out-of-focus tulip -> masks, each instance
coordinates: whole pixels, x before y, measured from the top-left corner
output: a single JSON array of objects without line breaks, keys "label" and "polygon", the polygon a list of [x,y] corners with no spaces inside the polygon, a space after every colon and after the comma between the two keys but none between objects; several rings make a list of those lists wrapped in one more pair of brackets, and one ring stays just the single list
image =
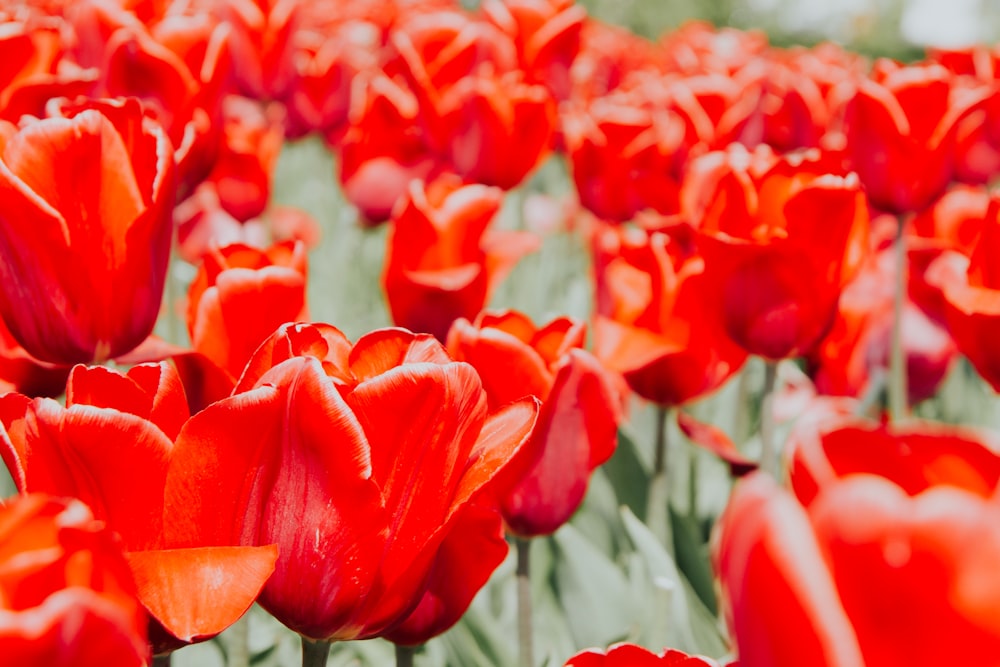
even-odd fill
[{"label": "out-of-focus tulip", "polygon": [[933,423],[918,423],[902,428],[893,428],[861,418],[831,415],[821,421],[795,425],[789,438],[789,473],[791,485],[799,501],[807,506],[828,486],[851,475],[866,474],[877,475],[893,482],[913,497],[933,487],[945,485],[964,489],[985,499],[990,498],[1000,481],[1000,457],[995,452],[998,441],[986,434]]},{"label": "out-of-focus tulip", "polygon": [[676,227],[670,235],[660,231],[622,230],[605,227],[595,235],[595,256],[597,260],[598,299],[594,333],[596,355],[611,369],[622,373],[630,388],[642,397],[663,405],[681,405],[713,391],[742,367],[748,355],[724,331],[721,310],[705,306],[718,301],[710,297],[716,281],[692,233],[685,227]]},{"label": "out-of-focus tulip", "polygon": [[473,76],[465,77],[450,88],[441,101],[443,131],[448,135],[446,153],[455,172],[470,182],[494,185],[507,190],[514,188],[540,163],[549,150],[555,123],[555,106],[548,90],[541,86],[523,83],[517,71],[500,76],[485,72],[480,72]]},{"label": "out-of-focus tulip", "polygon": [[576,654],[566,662],[564,667],[718,667],[719,663],[706,657],[689,655],[678,650],[666,649],[659,653],[655,653],[637,645],[624,643],[612,646],[605,651],[594,649],[589,649]]},{"label": "out-of-focus tulip", "polygon": [[980,237],[970,257],[956,251],[945,251],[931,263],[925,274],[927,282],[940,290],[943,298],[947,326],[961,353],[966,356],[979,373],[995,390],[1000,391],[1000,354],[994,342],[1000,333],[1000,273],[997,269],[996,257],[1000,249],[1000,199],[993,198],[982,226]]},{"label": "out-of-focus tulip", "polygon": [[162,129],[144,116],[137,100],[89,102],[65,110],[66,118],[50,118],[29,123],[19,129],[0,124],[0,311],[13,336],[30,354],[44,361],[67,364],[111,358],[133,349],[151,332],[160,308],[172,233],[171,208],[174,202],[173,151]]},{"label": "out-of-focus tulip", "polygon": [[157,654],[217,635],[241,616],[253,602],[273,568],[277,553],[273,545],[245,549],[219,548],[187,539],[182,546],[164,534],[164,524],[172,519],[164,514],[165,483],[174,440],[188,417],[187,399],[176,372],[167,363],[137,365],[126,374],[100,367],[75,367],[67,384],[66,408],[51,399],[31,399],[15,393],[0,398],[0,420],[3,426],[0,453],[21,492],[39,492],[80,498],[120,536],[137,583],[139,599],[151,615],[150,640]]},{"label": "out-of-focus tulip", "polygon": [[104,92],[113,97],[137,96],[142,100],[145,111],[163,125],[175,149],[179,196],[184,197],[209,173],[220,149],[222,134],[222,103],[228,85],[231,68],[228,46],[229,26],[212,20],[206,13],[195,16],[176,14],[157,24],[151,34],[138,27],[121,28],[111,35],[106,45],[106,62],[102,81]]},{"label": "out-of-focus tulip", "polygon": [[398,325],[415,331],[431,333],[443,342],[453,321],[461,317],[472,319],[483,309],[495,287],[521,256],[535,249],[538,240],[532,234],[521,232],[491,232],[486,229],[500,208],[503,193],[498,188],[476,185],[461,185],[455,181],[439,179],[428,186],[416,181],[409,186],[407,199],[393,215],[393,229],[389,237],[383,283],[393,320]]},{"label": "out-of-focus tulip", "polygon": [[263,109],[251,100],[229,95],[223,103],[224,122],[222,143],[219,153],[207,180],[215,185],[222,207],[238,220],[243,221],[261,215],[269,203],[271,194],[271,182],[283,139],[282,123],[271,112],[275,107]]},{"label": "out-of-focus tulip", "polygon": [[953,175],[956,146],[956,130],[960,120],[981,107],[987,96],[986,90],[967,90],[955,84],[953,75],[938,64],[901,66],[889,60],[879,60],[871,77],[860,81],[857,91],[845,110],[845,128],[851,167],[859,176],[869,198],[875,206],[897,214],[920,211],[943,193]]},{"label": "out-of-focus tulip", "polygon": [[613,454],[617,441],[618,397],[608,374],[594,357],[581,349],[584,335],[584,323],[565,317],[557,319],[538,329],[529,318],[515,311],[487,312],[481,314],[473,324],[461,318],[451,327],[447,341],[449,351],[455,359],[473,364],[482,379],[491,409],[496,409],[524,396],[533,395],[543,402],[538,425],[509,477],[514,482],[510,489],[497,491],[506,524],[518,535],[530,537],[552,533],[567,521],[582,502],[592,472]]},{"label": "out-of-focus tulip", "polygon": [[352,102],[352,91],[356,79],[375,66],[375,53],[380,45],[381,35],[375,25],[361,21],[349,21],[337,26],[333,34],[316,30],[300,30],[295,37],[295,64],[298,74],[296,83],[285,102],[288,113],[286,136],[297,137],[316,131],[330,137],[337,137],[345,130]]},{"label": "out-of-focus tulip", "polygon": [[[259,602],[287,626],[311,639],[359,639],[383,635],[402,622],[417,608],[431,584],[435,559],[465,508],[488,490],[491,481],[517,453],[534,426],[538,403],[529,398],[489,414],[480,380],[471,365],[450,361],[441,345],[430,337],[392,328],[371,332],[352,346],[340,332],[327,325],[288,325],[259,347],[232,396],[205,409],[188,422],[178,439],[167,484],[168,533],[176,531],[178,539],[219,544],[277,544],[281,555]],[[452,571],[453,580],[467,574]]]},{"label": "out-of-focus tulip", "polygon": [[240,243],[211,250],[205,255],[200,270],[189,288],[187,322],[193,349],[205,356],[228,373],[234,385],[257,347],[283,323],[308,320],[306,301],[306,248],[301,242],[283,242],[263,251]]},{"label": "out-of-focus tulip", "polygon": [[703,238],[702,247],[706,262],[720,279],[721,305],[728,334],[747,351],[774,360],[806,353],[826,332],[833,321],[841,288],[856,271],[867,245],[868,210],[856,176],[841,176],[829,173],[821,157],[775,159],[733,148],[729,152],[709,154],[700,159],[708,174],[695,165],[686,184],[692,202],[683,214],[696,225]]},{"label": "out-of-focus tulip", "polygon": [[960,83],[972,87],[984,87],[988,89],[988,96],[982,108],[960,120],[957,130],[957,154],[955,168],[956,179],[966,183],[983,184],[991,182],[1000,172],[1000,88],[996,85],[1000,77],[1000,51],[997,47],[980,44],[961,49],[930,49],[928,55],[932,61],[940,64],[953,73],[960,76]]},{"label": "out-of-focus tulip", "polygon": [[218,2],[213,0],[205,4],[217,17],[231,26],[230,48],[235,66],[233,71],[239,91],[243,94],[258,100],[283,100],[295,84],[294,47],[293,38],[298,26],[301,4],[295,0],[225,0]]},{"label": "out-of-focus tulip", "polygon": [[570,71],[581,45],[581,35],[586,18],[586,9],[572,0],[488,0],[482,4],[482,11],[490,21],[506,34],[513,37],[517,50],[520,66],[528,81],[546,86],[557,100],[569,99],[571,89]]},{"label": "out-of-focus tulip", "polygon": [[0,650],[4,663],[11,665],[44,665],[48,667],[94,667],[103,666],[138,667],[149,664],[149,648],[146,642],[146,617],[136,597],[135,584],[116,537],[104,523],[96,520],[81,501],[54,499],[38,493],[13,499],[8,506],[0,502]]},{"label": "out-of-focus tulip", "polygon": [[810,445],[808,484],[801,469],[792,474],[797,497],[779,488],[767,475],[756,474],[739,483],[719,524],[715,553],[727,618],[742,663],[777,667],[807,664],[821,666],[864,665],[929,667],[956,660],[965,664],[987,664],[1000,646],[1000,623],[996,614],[1000,580],[992,564],[1000,555],[1000,507],[993,499],[1000,462],[987,447],[956,434],[916,427],[895,433],[879,427],[834,429],[817,435],[823,446]]},{"label": "out-of-focus tulip", "polygon": [[[896,272],[894,250],[889,246],[867,261],[858,275],[843,288],[834,322],[828,333],[809,355],[817,388],[820,393],[861,397],[870,387],[877,374],[888,372],[890,337],[893,319],[893,297]],[[951,368],[957,355],[957,349],[945,327],[927,316],[910,297],[903,303],[901,341],[906,359],[908,403],[915,404],[933,396]]]},{"label": "out-of-focus tulip", "polygon": [[420,130],[416,122],[419,112],[419,105],[413,93],[385,75],[374,75],[364,88],[364,92],[352,103],[356,106],[349,117],[350,125],[341,140],[339,177],[346,198],[359,209],[362,215],[362,223],[375,224],[387,221],[396,204],[405,197],[408,189],[414,180],[429,180],[440,168],[430,152],[426,137]]},{"label": "out-of-focus tulip", "polygon": [[677,114],[666,110],[654,110],[641,107],[627,94],[612,98],[603,98],[594,102],[586,109],[567,112],[563,120],[564,139],[572,165],[572,175],[581,204],[600,218],[612,221],[628,221],[645,208],[664,214],[676,213],[679,207],[678,196],[683,167],[688,151],[688,139],[683,121]]}]

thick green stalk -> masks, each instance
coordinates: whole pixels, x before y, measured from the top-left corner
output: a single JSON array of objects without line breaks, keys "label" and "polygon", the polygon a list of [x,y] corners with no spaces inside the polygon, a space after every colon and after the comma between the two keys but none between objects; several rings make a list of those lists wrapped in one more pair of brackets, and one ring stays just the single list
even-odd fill
[{"label": "thick green stalk", "polygon": [[668,511],[670,490],[669,485],[668,452],[669,445],[667,436],[668,418],[670,414],[670,408],[658,405],[656,414],[654,441],[654,456],[652,474],[650,480],[647,502],[646,522],[652,533],[668,548],[668,534],[669,516]]},{"label": "thick green stalk", "polygon": [[301,644],[302,648],[302,667],[324,667],[327,663],[328,658],[331,647],[331,642],[320,640],[312,640],[302,636]]},{"label": "thick green stalk", "polygon": [[396,667],[413,667],[414,663],[415,649],[414,647],[398,645],[398,643],[395,647]]}]

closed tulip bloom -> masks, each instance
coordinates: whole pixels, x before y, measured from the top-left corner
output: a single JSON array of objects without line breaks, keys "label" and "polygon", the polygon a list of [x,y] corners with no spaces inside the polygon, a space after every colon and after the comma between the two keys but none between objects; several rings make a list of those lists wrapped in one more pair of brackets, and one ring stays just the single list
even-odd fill
[{"label": "closed tulip bloom", "polygon": [[148,664],[149,650],[146,640],[146,617],[136,597],[135,585],[118,540],[105,523],[95,520],[87,507],[79,500],[55,499],[39,493],[13,499],[7,506],[0,502],[0,654],[7,665],[44,665],[48,667],[97,667],[101,666],[138,667]]},{"label": "closed tulip bloom", "polygon": [[500,209],[503,193],[497,188],[477,184],[463,185],[450,179],[440,179],[426,186],[418,181],[410,184],[407,197],[393,214],[394,227],[389,237],[383,284],[394,323],[415,331],[431,333],[443,342],[451,324],[460,317],[472,319],[483,309],[496,286],[521,256],[535,249],[538,239],[528,232],[489,231],[488,227]]},{"label": "closed tulip bloom", "polygon": [[879,60],[871,78],[861,81],[853,98],[848,102],[845,112],[845,131],[851,168],[857,172],[869,198],[875,206],[897,214],[920,211],[944,192],[953,175],[956,157],[956,132],[961,120],[982,107],[988,94],[986,88],[964,89],[956,84],[955,77],[942,66],[935,64],[903,66],[888,60]]},{"label": "closed tulip bloom", "polygon": [[197,413],[181,431],[168,476],[166,502],[171,522],[166,529],[183,542],[254,545],[277,543],[280,554],[274,574],[260,597],[260,604],[286,625],[309,639],[358,639],[382,636],[404,621],[420,603],[433,580],[432,570],[444,541],[458,525],[463,510],[480,497],[529,436],[535,422],[536,402],[529,398],[490,413],[479,376],[469,364],[452,362],[433,337],[390,328],[369,333],[352,346],[340,332],[328,325],[284,326],[257,350],[232,396]]},{"label": "closed tulip bloom", "polygon": [[526,537],[550,534],[570,519],[582,501],[592,472],[612,455],[617,444],[618,398],[609,375],[592,355],[581,349],[584,335],[584,323],[565,317],[558,318],[538,329],[529,318],[515,311],[483,312],[473,325],[464,319],[454,323],[448,337],[448,348],[454,358],[472,363],[482,378],[491,407],[500,407],[526,395],[533,395],[543,402],[538,425],[511,475],[513,487],[498,492],[502,513],[511,531]]},{"label": "closed tulip bloom", "polygon": [[0,312],[15,339],[32,355],[43,361],[68,364],[111,358],[135,348],[151,331],[159,311],[173,230],[169,212],[174,202],[173,151],[161,127],[145,117],[137,100],[81,104],[65,118],[51,118],[27,123],[18,131],[8,124],[0,126]]},{"label": "closed tulip bloom", "polygon": [[595,235],[597,269],[597,315],[594,334],[596,356],[611,369],[621,373],[631,389],[641,397],[665,406],[681,405],[714,391],[743,366],[748,354],[726,334],[721,309],[709,305],[718,302],[716,287],[716,269],[707,261],[694,233],[686,226],[681,225],[662,231],[651,231],[605,227]]},{"label": "closed tulip bloom", "polygon": [[739,483],[719,524],[715,553],[727,620],[735,639],[741,664],[775,667],[786,665],[910,667],[931,667],[942,663],[989,666],[1000,647],[1000,581],[994,564],[1000,555],[1000,508],[993,499],[999,469],[997,456],[965,434],[917,426],[890,432],[881,426],[850,425],[821,431],[799,444],[792,478],[795,495],[778,487],[769,477],[758,473]]},{"label": "closed tulip bloom", "polygon": [[446,153],[454,170],[467,181],[497,186],[506,190],[516,187],[547,155],[552,141],[555,122],[555,104],[548,90],[544,86],[524,83],[519,72],[496,75],[487,70],[462,79],[449,89],[441,101],[444,131],[448,136]]},{"label": "closed tulip bloom", "polygon": [[815,345],[832,325],[842,287],[857,271],[867,245],[868,209],[856,175],[829,173],[830,167],[819,152],[800,158],[775,158],[765,150],[750,153],[735,146],[727,151],[706,155],[689,174],[684,193],[685,213],[703,235],[700,244],[707,265],[716,270],[726,331],[745,351],[774,360],[801,355]]},{"label": "closed tulip bloom", "polygon": [[189,288],[187,322],[193,348],[228,373],[233,385],[257,347],[283,323],[307,319],[306,294],[306,248],[301,242],[287,241],[262,250],[239,243],[212,249],[205,255],[198,273]]}]

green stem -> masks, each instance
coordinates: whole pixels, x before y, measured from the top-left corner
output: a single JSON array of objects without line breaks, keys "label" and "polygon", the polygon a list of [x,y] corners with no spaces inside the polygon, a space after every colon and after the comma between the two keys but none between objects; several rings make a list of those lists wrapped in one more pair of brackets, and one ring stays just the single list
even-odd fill
[{"label": "green stem", "polygon": [[225,636],[227,643],[226,645],[228,658],[227,663],[228,667],[249,667],[250,656],[249,647],[249,613],[245,614],[230,627]]},{"label": "green stem", "polygon": [[534,652],[530,568],[530,540],[515,536],[517,559],[516,577],[517,583],[519,667],[534,667]]},{"label": "green stem", "polygon": [[656,409],[653,468],[648,493],[646,515],[646,522],[652,532],[663,545],[667,546],[669,517],[668,513],[669,497],[668,443],[667,430],[670,408],[659,405]]},{"label": "green stem", "polygon": [[170,667],[171,663],[172,653],[164,653],[166,654],[157,655],[153,657],[152,667]]},{"label": "green stem", "polygon": [[396,644],[395,647],[396,667],[413,667],[414,664],[415,648],[410,646],[404,646]]},{"label": "green stem", "polygon": [[906,362],[902,339],[902,319],[905,302],[907,279],[906,218],[901,215],[895,245],[896,275],[893,305],[893,316],[890,345],[888,400],[889,415],[891,422],[897,422],[906,417],[908,412],[908,395]]},{"label": "green stem", "polygon": [[761,451],[760,468],[776,478],[780,478],[780,470],[778,446],[776,441],[774,429],[774,397],[777,371],[777,363],[769,360],[765,360],[765,373],[760,422]]},{"label": "green stem", "polygon": [[318,640],[312,640],[302,636],[301,644],[302,648],[302,667],[324,667],[327,663],[328,658],[332,643],[328,641]]}]

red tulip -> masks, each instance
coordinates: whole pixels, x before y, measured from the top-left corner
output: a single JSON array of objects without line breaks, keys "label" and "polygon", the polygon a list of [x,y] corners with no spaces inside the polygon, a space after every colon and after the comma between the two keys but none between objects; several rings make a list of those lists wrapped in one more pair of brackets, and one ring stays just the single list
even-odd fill
[{"label": "red tulip", "polygon": [[984,45],[974,45],[968,48],[950,50],[930,49],[928,55],[932,61],[940,64],[953,73],[961,77],[960,81],[970,87],[983,87],[987,89],[988,96],[982,108],[959,121],[957,132],[957,153],[955,169],[956,179],[966,183],[983,184],[991,182],[1000,171],[1000,89],[996,84],[1000,74],[1000,49]]},{"label": "red tulip", "polygon": [[463,511],[515,455],[532,430],[537,410],[534,400],[519,401],[489,415],[480,379],[470,365],[451,362],[432,337],[389,328],[363,336],[353,347],[340,332],[327,325],[287,325],[265,342],[251,360],[233,396],[206,408],[187,423],[178,440],[167,484],[167,510],[177,539],[218,544],[278,544],[280,555],[275,571],[259,602],[287,626],[313,639],[358,639],[383,635],[405,620],[421,601],[430,585],[435,558]]},{"label": "red tulip", "polygon": [[638,212],[648,208],[666,214],[677,213],[679,184],[690,143],[683,121],[677,114],[659,109],[654,110],[638,104],[635,95],[623,95],[595,100],[586,110],[570,111],[563,119],[563,130],[568,153],[572,164],[572,175],[581,204],[600,218],[613,221],[628,221]]},{"label": "red tulip", "polygon": [[138,587],[138,596],[154,621],[149,634],[155,653],[169,652],[187,643],[212,638],[238,619],[250,607],[273,568],[277,553],[273,545],[237,550],[185,539],[183,546],[163,532],[173,516],[164,513],[165,480],[174,448],[173,441],[188,417],[187,401],[177,373],[167,364],[142,364],[124,374],[101,367],[75,367],[68,382],[66,408],[50,399],[31,399],[14,393],[0,398],[0,416],[4,429],[0,452],[20,491],[79,497],[121,537]]},{"label": "red tulip", "polygon": [[81,95],[89,95],[94,92],[99,74],[96,68],[84,69],[65,56],[58,26],[30,20],[6,20],[0,15],[3,28],[0,32],[0,99],[0,118],[17,123],[23,115],[44,116],[45,103],[52,98],[65,97],[74,98]]},{"label": "red tulip", "polygon": [[[871,382],[879,372],[887,373],[889,365],[889,344],[893,318],[893,303],[896,272],[894,250],[888,246],[866,262],[859,274],[843,288],[834,322],[828,333],[809,355],[817,388],[820,393],[860,397],[869,390]],[[912,405],[933,396],[951,368],[957,355],[955,344],[945,328],[926,315],[909,295],[903,305],[901,339],[906,360],[908,401]]]},{"label": "red tulip", "polygon": [[956,85],[952,75],[938,64],[902,66],[887,60],[877,62],[872,79],[862,80],[846,111],[847,148],[852,168],[859,174],[868,196],[874,205],[897,214],[921,210],[942,194],[952,178],[956,146],[956,129],[960,120],[979,108],[986,98],[986,92],[965,90]]},{"label": "red tulip", "polygon": [[737,73],[751,60],[763,54],[768,45],[767,35],[760,30],[741,30],[733,28],[718,28],[705,21],[692,20],[686,22],[675,30],[666,33],[660,41],[660,45],[667,70],[688,74],[718,73],[729,76]]},{"label": "red tulip", "polygon": [[[903,432],[844,430],[821,435],[829,464],[813,464],[813,484],[795,484],[799,499],[777,487],[769,477],[758,473],[739,483],[720,522],[715,554],[725,605],[741,663],[764,666],[801,665],[869,665],[929,667],[945,663],[986,664],[1000,647],[1000,626],[996,612],[999,581],[993,564],[1000,553],[1000,508],[991,497],[1000,468],[995,454],[960,438],[917,428]],[[979,473],[978,465],[988,462],[990,473]]]},{"label": "red tulip", "polygon": [[217,158],[221,146],[223,123],[222,110],[223,98],[229,87],[232,65],[229,48],[230,26],[215,20],[205,13],[191,14],[173,13],[146,31],[138,27],[125,27],[114,32],[107,41],[104,86],[110,96],[136,96],[142,99],[145,110],[164,126],[175,148],[180,196],[184,197],[207,176]]},{"label": "red tulip", "polygon": [[734,148],[727,153],[708,154],[694,166],[685,189],[686,216],[695,223],[704,238],[702,247],[706,262],[717,273],[726,329],[730,336],[747,351],[771,359],[787,358],[808,351],[831,327],[842,285],[855,273],[866,246],[867,208],[856,177],[831,174],[820,156],[814,155],[803,160],[768,158],[765,151],[752,155]]},{"label": "red tulip", "polygon": [[241,93],[258,100],[284,99],[295,84],[293,36],[298,26],[301,4],[293,0],[226,0],[209,5],[217,17],[231,26],[232,32],[230,40],[236,83]]},{"label": "red tulip", "polygon": [[841,416],[793,429],[789,440],[791,484],[799,501],[808,506],[823,489],[850,475],[866,474],[877,475],[893,482],[912,497],[936,486],[952,486],[989,499],[1000,481],[1000,456],[994,453],[997,442],[987,435],[929,423],[890,429],[884,425],[858,418]]},{"label": "red tulip", "polygon": [[249,99],[228,95],[223,102],[224,121],[222,143],[219,153],[207,178],[216,187],[222,207],[241,222],[258,216],[266,209],[271,197],[271,182],[283,139],[283,125],[269,111],[262,109]]},{"label": "red tulip", "polygon": [[427,144],[427,137],[416,124],[419,111],[417,99],[410,91],[385,75],[374,75],[364,88],[362,101],[358,103],[358,114],[351,114],[350,124],[340,142],[341,151],[339,177],[346,198],[360,210],[363,223],[373,224],[383,222],[388,219],[396,203],[404,198],[413,180],[432,180],[432,176],[439,168]]},{"label": "red tulip", "polygon": [[573,656],[565,663],[564,667],[718,667],[719,662],[700,656],[691,656],[680,651],[667,649],[658,654],[633,644],[622,643],[610,647],[606,652],[596,649],[588,649]]},{"label": "red tulip", "polygon": [[482,4],[482,9],[487,18],[502,31],[514,39],[521,69],[529,82],[545,85],[557,101],[570,98],[571,84],[570,69],[581,47],[581,35],[586,18],[586,8],[569,0],[520,0],[512,1],[488,0]]},{"label": "red tulip", "polygon": [[725,333],[721,312],[705,304],[718,302],[711,297],[715,282],[713,268],[702,255],[701,248],[688,228],[678,226],[669,233],[605,228],[595,236],[598,287],[597,310],[594,333],[596,355],[611,369],[622,373],[630,388],[642,397],[663,405],[680,405],[713,391],[742,367],[748,355]]},{"label": "red tulip", "polygon": [[393,215],[394,226],[389,238],[383,283],[393,320],[398,325],[417,331],[433,333],[439,340],[444,340],[451,323],[461,317],[472,319],[485,306],[494,288],[521,256],[535,248],[536,238],[528,233],[506,232],[488,232],[487,228],[499,209],[503,195],[499,189],[480,185],[461,185],[451,180],[439,180],[427,187],[417,181],[410,185],[407,198]]},{"label": "red tulip", "polygon": [[555,123],[555,105],[548,90],[541,86],[523,83],[519,73],[515,72],[500,76],[481,71],[474,75],[465,77],[451,87],[441,99],[441,124],[448,137],[445,150],[454,171],[470,182],[494,185],[507,190],[514,188],[541,162],[548,152]]},{"label": "red tulip", "polygon": [[67,111],[68,118],[52,118],[29,123],[16,132],[0,128],[0,280],[0,311],[16,340],[32,355],[44,361],[67,364],[119,356],[137,346],[150,333],[159,311],[172,235],[170,215],[174,194],[172,149],[161,128],[144,117],[137,100],[85,103]]},{"label": "red tulip", "polygon": [[0,653],[5,664],[56,667],[140,666],[149,664],[149,648],[146,643],[145,616],[136,598],[136,588],[117,539],[104,523],[94,520],[87,507],[77,500],[61,500],[34,494],[13,499],[9,505],[0,504]]},{"label": "red tulip", "polygon": [[512,488],[498,492],[503,518],[514,533],[527,537],[550,534],[570,519],[582,501],[592,472],[612,455],[617,444],[618,398],[609,376],[593,356],[583,350],[584,323],[563,316],[538,329],[526,316],[514,311],[483,312],[473,324],[461,318],[451,327],[447,341],[449,351],[455,359],[473,364],[481,378],[492,410],[524,396],[533,395],[543,402],[538,425],[519,459],[521,468],[511,474]]},{"label": "red tulip", "polygon": [[429,575],[427,589],[416,608],[400,623],[385,634],[385,638],[397,644],[414,646],[422,644],[452,627],[462,616],[478,593],[507,556],[508,545],[504,535],[503,519],[491,499],[471,503],[461,510],[455,520],[455,526],[442,542]]},{"label": "red tulip", "polygon": [[63,393],[69,370],[68,366],[41,362],[30,355],[14,340],[6,326],[0,319],[0,393],[17,392],[30,396],[58,396]]},{"label": "red tulip", "polygon": [[381,35],[376,26],[359,20],[338,23],[333,31],[301,30],[295,35],[295,64],[297,72],[296,82],[286,102],[288,114],[286,136],[297,137],[315,131],[334,137],[343,132],[348,121],[352,100],[352,89],[357,78],[376,65],[374,54],[380,46]]},{"label": "red tulip", "polygon": [[981,234],[970,258],[957,251],[945,251],[931,263],[925,274],[928,283],[940,290],[944,301],[947,326],[961,353],[966,356],[979,373],[996,390],[1000,390],[1000,358],[994,344],[995,337],[1000,331],[1000,274],[997,270],[995,258],[1000,246],[1000,199],[993,198],[981,230]]},{"label": "red tulip", "polygon": [[308,319],[306,301],[306,250],[301,242],[283,242],[263,251],[239,243],[212,250],[204,256],[201,268],[189,287],[187,322],[193,348],[227,372],[234,384],[257,347],[281,324]]}]

